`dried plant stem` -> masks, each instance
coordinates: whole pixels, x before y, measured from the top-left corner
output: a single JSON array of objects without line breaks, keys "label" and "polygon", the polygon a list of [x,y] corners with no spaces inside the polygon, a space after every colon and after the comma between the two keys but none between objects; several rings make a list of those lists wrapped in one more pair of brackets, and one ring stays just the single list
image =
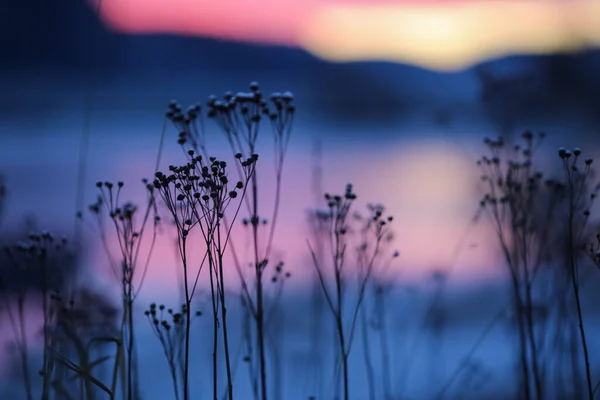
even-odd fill
[{"label": "dried plant stem", "polygon": [[367,313],[363,310],[361,313],[361,333],[363,345],[363,354],[365,365],[366,374],[368,387],[369,399],[374,400],[376,399],[375,392],[375,381],[372,361],[370,356],[371,352],[368,329]]},{"label": "dried plant stem", "polygon": [[[331,265],[333,278],[333,289],[329,288],[323,267],[320,263],[318,257],[308,241],[308,245],[319,282],[332,316],[339,353],[341,368],[343,400],[348,400],[350,395],[349,384],[349,367],[348,362],[356,326],[363,302],[367,286],[371,279],[375,262],[380,252],[380,245],[383,238],[389,236],[388,225],[393,219],[392,215],[386,218],[382,218],[383,206],[368,205],[372,215],[365,219],[363,234],[370,232],[373,236],[374,242],[370,246],[365,235],[358,249],[358,264],[359,274],[357,300],[352,304],[348,304],[347,293],[348,289],[347,274],[345,264],[348,245],[347,235],[351,229],[350,218],[350,212],[352,204],[356,197],[352,190],[352,185],[348,184],[344,195],[332,196],[326,193],[325,198],[328,202],[329,211],[328,215],[323,217],[329,225],[328,229],[330,248],[332,259]],[[348,328],[344,327],[346,312],[348,316]],[[353,214],[355,218],[361,220],[360,215]],[[366,251],[372,247],[373,250]]]},{"label": "dried plant stem", "polygon": [[213,270],[212,253],[209,248],[208,252],[210,271],[209,270],[211,291],[211,297],[213,316],[213,347],[212,358],[213,380],[213,399],[218,400],[218,325],[219,318],[218,311],[218,302],[217,289]]},{"label": "dried plant stem", "polygon": [[[258,377],[256,373],[255,362],[254,358],[250,355],[254,354],[252,334],[251,325],[251,321],[252,315],[248,312],[244,312],[244,319],[243,323],[244,327],[244,341],[246,342],[248,358],[246,360],[248,365],[249,371],[250,383],[252,388],[253,400],[259,400],[259,388]],[[245,304],[246,300],[245,295],[243,295],[243,306],[246,311],[250,305]]]},{"label": "dried plant stem", "polygon": [[183,234],[179,240],[180,246],[184,277],[185,309],[186,318],[187,324],[186,322],[184,341],[184,356],[183,379],[183,400],[189,400],[189,364],[190,342],[190,325],[189,321],[191,320],[191,301],[189,289],[188,274],[187,249],[187,238]]},{"label": "dried plant stem", "polygon": [[30,372],[29,361],[29,356],[26,332],[25,322],[24,297],[18,299],[17,308],[18,306],[18,313],[20,336],[20,342],[18,345],[21,358],[21,364],[24,383],[26,395],[28,400],[33,400],[32,387]]},{"label": "dried plant stem", "polygon": [[476,352],[497,323],[503,318],[505,317],[506,311],[509,307],[508,305],[501,308],[499,311],[484,329],[470,350],[458,366],[452,373],[442,388],[435,397],[436,400],[443,400],[446,394],[460,375],[466,368],[473,358]]},{"label": "dried plant stem", "polygon": [[220,283],[220,293],[221,311],[225,357],[227,378],[228,394],[229,400],[233,400],[233,382],[231,368],[229,343],[227,325],[227,310],[225,300],[225,287],[223,257],[223,249],[221,239],[220,221],[218,221],[216,233],[217,239],[217,244],[218,268]]},{"label": "dried plant stem", "polygon": [[42,400],[46,400],[49,398],[50,382],[51,376],[50,376],[48,352],[49,344],[49,327],[50,321],[48,305],[48,281],[46,260],[45,257],[42,261],[42,288],[41,292],[42,298],[43,330],[43,354],[42,373],[43,375]]},{"label": "dried plant stem", "polygon": [[571,277],[573,288],[577,313],[579,332],[581,340],[581,344],[584,357],[586,376],[586,380],[588,396],[590,400],[594,400],[594,394],[590,368],[589,355],[581,305],[578,269],[575,251],[574,225],[575,198],[574,187],[571,173],[566,162],[565,165],[567,175],[569,190],[569,209],[568,232],[568,253]]},{"label": "dried plant stem", "polygon": [[[552,230],[550,223],[551,212],[556,202],[552,199],[560,197],[560,184],[552,180],[542,181],[543,173],[534,170],[533,153],[546,134],[540,133],[537,136],[527,130],[522,136],[525,145],[508,146],[502,137],[497,140],[484,139],[491,152],[491,158],[484,156],[478,163],[484,171],[483,179],[489,187],[489,191],[481,202],[494,226],[500,247],[510,275],[516,328],[518,337],[521,374],[521,395],[525,400],[545,398],[543,376],[540,360],[542,338],[536,338],[536,325],[542,321],[535,318],[534,283],[541,264],[550,251],[546,247],[548,231]],[[544,204],[548,207],[546,211],[548,216],[545,220],[539,213],[539,206]],[[505,151],[515,151],[507,160],[500,159]],[[547,202],[548,194],[552,197]]]},{"label": "dried plant stem", "polygon": [[392,394],[390,376],[391,378],[390,369],[390,353],[387,333],[387,324],[386,318],[387,314],[385,296],[385,289],[377,290],[375,297],[376,307],[380,315],[379,333],[380,333],[379,341],[381,353],[382,375],[384,398],[387,400],[392,400]]},{"label": "dried plant stem", "polygon": [[346,340],[343,323],[343,301],[342,278],[343,256],[345,252],[345,246],[341,243],[339,230],[336,230],[335,234],[335,246],[336,252],[334,258],[335,280],[337,306],[335,316],[335,322],[340,348],[340,354],[342,362],[342,376],[343,394],[344,400],[349,400],[348,365],[348,356],[346,348]]},{"label": "dried plant stem", "polygon": [[126,333],[127,337],[126,341],[127,363],[127,383],[128,399],[135,400],[137,396],[137,376],[135,368],[134,349],[135,344],[132,301],[128,298],[125,302],[125,310],[127,321],[126,325],[127,325]]},{"label": "dried plant stem", "polygon": [[264,316],[263,281],[263,263],[259,258],[258,229],[258,224],[259,220],[258,213],[258,188],[256,171],[255,170],[251,180],[252,194],[252,229],[254,253],[255,265],[256,293],[256,315],[257,335],[259,355],[259,361],[260,381],[262,400],[268,400],[267,384],[266,363],[265,335]]}]

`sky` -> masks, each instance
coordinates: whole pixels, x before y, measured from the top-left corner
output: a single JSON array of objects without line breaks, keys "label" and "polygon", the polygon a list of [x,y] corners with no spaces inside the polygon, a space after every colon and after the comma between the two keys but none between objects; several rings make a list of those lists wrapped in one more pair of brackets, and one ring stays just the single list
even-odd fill
[{"label": "sky", "polygon": [[353,61],[370,60],[402,62],[440,70],[453,70],[460,69],[491,58],[515,54],[541,54],[560,51],[570,52],[600,46],[600,4],[594,0],[530,0],[518,1],[508,0],[414,1],[318,0],[258,1],[236,0],[214,1],[206,0],[103,0],[99,8],[101,17],[112,29],[135,34],[164,33],[202,36],[233,40],[300,47],[323,59],[333,61]]}]

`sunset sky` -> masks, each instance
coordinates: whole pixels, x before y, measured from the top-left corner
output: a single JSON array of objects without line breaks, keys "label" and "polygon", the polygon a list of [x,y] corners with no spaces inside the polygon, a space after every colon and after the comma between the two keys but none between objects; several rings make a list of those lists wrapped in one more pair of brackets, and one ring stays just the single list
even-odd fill
[{"label": "sunset sky", "polygon": [[[65,284],[60,293],[65,299],[80,288],[103,295],[102,304],[123,306],[123,280],[116,271],[123,266],[122,244],[106,206],[102,228],[89,206],[97,201],[99,182],[123,182],[118,208],[129,202],[138,206],[134,231],[140,232],[149,193],[143,179],[189,161],[188,144],[178,145],[181,123],[171,124],[164,114],[172,98],[184,108],[200,103],[202,115],[207,118],[209,96],[250,91],[250,82],[259,82],[261,97],[268,100],[272,92],[292,92],[296,109],[281,178],[276,173],[280,135],[264,117],[257,142],[258,209],[244,205],[243,191],[251,198],[251,185],[239,192],[226,212],[232,235],[219,231],[227,241],[219,294],[225,294],[230,336],[236,400],[246,400],[252,391],[257,374],[251,313],[244,312],[242,277],[255,297],[256,257],[269,259],[263,273],[270,399],[338,398],[339,349],[323,288],[345,288],[336,307],[356,333],[349,333],[351,399],[416,398],[444,398],[514,398],[522,380],[514,374],[521,355],[510,324],[523,308],[507,308],[514,288],[493,215],[479,203],[489,189],[475,160],[491,152],[482,139],[505,135],[507,145],[500,166],[522,151],[511,151],[525,129],[549,134],[536,152],[534,169],[544,171],[543,178],[564,179],[564,166],[556,153],[560,147],[584,149],[583,155],[600,161],[600,0],[61,0],[10,0],[0,14],[0,88],[0,181],[7,193],[0,201],[0,246],[28,243],[28,232],[48,232],[68,239],[67,246],[76,256],[65,271],[51,270]],[[152,303],[175,306],[183,301],[184,276],[197,283],[192,308],[205,314],[193,324],[190,385],[193,398],[215,398],[210,377],[227,393],[226,372],[212,373],[213,330],[225,317],[212,315],[210,268],[203,261],[207,244],[199,227],[187,235],[184,269],[171,213],[159,199],[156,238],[152,231],[152,212],[147,223],[133,279],[141,395],[146,400],[174,399],[165,355],[143,311]],[[535,231],[528,237],[531,253],[545,254],[536,278],[521,285],[532,297],[531,310],[545,312],[524,330],[540,328],[540,349],[547,377],[565,376],[563,399],[580,378],[571,353],[577,329],[565,307],[564,249],[541,245]],[[0,278],[8,275],[13,286],[0,288],[0,400],[21,398],[20,359],[13,343],[20,336],[8,319],[3,295],[28,288],[23,314],[35,387],[44,348],[39,277],[12,279],[9,258],[0,250]],[[324,194],[342,194],[349,182],[357,196],[350,215],[369,215],[368,205],[383,205],[392,235],[382,246],[363,246],[364,218],[346,230],[343,263],[326,234],[314,235],[309,217],[328,209]],[[600,280],[582,259],[582,298],[592,360],[600,355],[600,326],[594,293]],[[223,126],[210,117],[201,122],[207,155],[228,162],[229,182],[241,181]],[[361,287],[365,265],[361,251],[382,251],[372,262],[371,286]],[[108,384],[113,345],[107,359],[96,349],[89,355],[108,362],[97,375]],[[241,223],[252,215],[268,221],[256,228],[257,253],[251,225]],[[327,276],[321,284],[311,249],[323,250],[323,258],[316,260]],[[93,302],[84,295],[75,302],[78,311],[94,311]],[[552,240],[562,241],[559,209]],[[269,255],[265,249],[273,223],[276,227]],[[364,294],[362,313],[353,312],[355,301]],[[344,277],[336,282],[331,275],[342,264]],[[80,356],[60,342],[61,355]],[[279,261],[290,279],[280,277]]]},{"label": "sunset sky", "polygon": [[545,0],[501,1],[486,0],[440,1],[380,0],[376,1],[356,0],[288,0],[284,1],[262,0],[103,0],[100,9],[101,18],[114,29],[135,34],[164,33],[203,36],[230,40],[300,47],[326,60],[339,61],[381,60],[402,62],[440,70],[460,69],[486,59],[511,54],[540,54],[558,51],[572,51],[585,47],[598,47],[600,43],[600,2],[593,0],[575,0],[569,1]]}]

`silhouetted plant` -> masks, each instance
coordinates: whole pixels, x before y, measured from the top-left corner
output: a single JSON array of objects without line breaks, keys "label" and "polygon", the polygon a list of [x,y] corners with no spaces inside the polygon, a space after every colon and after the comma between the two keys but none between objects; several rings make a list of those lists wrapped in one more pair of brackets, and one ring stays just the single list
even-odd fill
[{"label": "silhouetted plant", "polygon": [[[328,221],[329,212],[324,210],[326,203],[323,194],[322,184],[323,179],[322,144],[320,140],[316,139],[313,144],[311,159],[311,193],[314,199],[313,207],[307,211],[307,220],[310,240],[313,244],[315,256],[321,265],[324,261],[325,246],[328,230]],[[316,273],[311,283],[310,305],[311,319],[308,333],[311,345],[309,361],[309,368],[314,386],[310,387],[310,393],[316,393],[318,397],[322,397],[323,367],[323,349],[327,348],[322,341],[323,320],[327,311],[324,296]]]},{"label": "silhouetted plant", "polygon": [[[562,162],[566,183],[566,194],[568,198],[567,240],[568,270],[570,274],[577,313],[577,317],[585,370],[587,389],[587,394],[590,400],[594,399],[594,383],[592,382],[587,341],[580,296],[581,269],[579,263],[581,244],[583,240],[584,230],[590,215],[590,210],[597,195],[598,185],[590,192],[590,181],[593,177],[593,171],[591,167],[593,159],[589,158],[582,162],[581,157],[582,151],[579,147],[571,151],[560,147],[558,154]],[[577,224],[577,218],[583,218],[583,223]]]},{"label": "silhouetted plant", "polygon": [[[165,310],[165,306],[161,304],[157,307],[154,302],[144,313],[148,320],[155,335],[159,340],[167,360],[173,384],[175,399],[180,400],[180,380],[184,371],[185,332],[187,331],[186,325],[192,323],[185,318],[191,314],[187,312],[187,306],[182,304],[179,312],[174,312],[171,308]],[[203,314],[198,310],[194,315],[198,317]]]},{"label": "silhouetted plant", "polygon": [[[481,202],[481,206],[493,225],[510,275],[513,289],[514,307],[519,335],[523,390],[524,399],[532,399],[530,383],[533,378],[537,399],[543,398],[543,385],[534,328],[535,324],[533,311],[534,303],[532,292],[533,281],[540,271],[544,255],[545,233],[551,231],[551,219],[541,220],[536,219],[547,188],[553,198],[563,189],[557,182],[549,181],[544,184],[542,172],[537,171],[533,161],[534,151],[546,134],[533,135],[530,131],[523,134],[524,146],[516,145],[512,150],[502,137],[497,140],[486,139],[485,143],[490,151],[492,156],[485,156],[477,162],[483,171],[482,180],[486,186],[487,193]],[[508,160],[501,160],[507,151]],[[549,214],[555,205],[550,203]]]},{"label": "silhouetted plant", "polygon": [[[263,400],[267,399],[268,393],[265,344],[267,312],[265,305],[264,276],[269,265],[274,265],[273,272],[278,276],[283,264],[279,263],[275,264],[270,261],[279,207],[284,159],[287,151],[295,109],[292,93],[273,93],[268,100],[264,98],[257,83],[253,82],[250,86],[250,92],[226,92],[221,99],[211,95],[208,105],[208,117],[216,122],[226,139],[235,158],[239,160],[246,159],[247,166],[242,163],[235,164],[244,189],[243,193],[249,192],[249,196],[243,196],[243,201],[250,216],[243,219],[243,224],[251,228],[254,273],[251,284],[242,270],[239,258],[231,242],[231,248],[238,273],[242,281],[243,307],[252,317],[255,326],[258,345],[258,357],[247,354],[254,394],[258,398],[256,382],[257,378],[252,368],[252,363],[257,359],[260,384],[260,392]],[[265,118],[269,120],[272,128],[275,153],[275,178],[274,207],[270,220],[260,217],[258,195],[264,191],[259,188],[256,168],[253,164],[258,160],[257,145],[261,122]],[[180,131],[178,142],[182,145],[189,145],[197,153],[207,157],[207,149],[205,143],[204,123],[200,114],[201,106],[191,106],[184,115],[179,106],[171,107],[168,116]],[[269,225],[266,242],[259,244],[259,230]],[[223,221],[229,231],[233,225],[234,221],[224,216]],[[282,286],[278,284],[272,301],[277,302]],[[224,312],[224,290],[220,288],[222,311]],[[229,384],[230,382],[230,370],[228,356],[226,358]],[[252,342],[248,342],[246,347],[249,352],[253,352]],[[252,332],[247,330],[246,340],[251,340]],[[253,170],[249,173],[244,168],[251,165]],[[228,232],[225,247],[230,238]],[[228,384],[228,390],[232,391],[232,385]],[[216,376],[216,354],[214,366]],[[284,282],[275,278],[275,282]],[[289,273],[283,275],[289,277]]]},{"label": "silhouetted plant", "polygon": [[[89,288],[81,287],[73,290],[67,302],[60,293],[51,297],[52,305],[56,315],[52,331],[52,343],[49,347],[51,358],[56,365],[53,379],[51,383],[53,389],[56,394],[68,399],[94,399],[97,388],[109,395],[109,399],[115,399],[117,392],[118,374],[120,366],[121,348],[121,343],[118,337],[122,325],[118,323],[119,311],[105,297]],[[113,364],[110,384],[104,384],[93,371],[113,357],[102,355],[94,356],[98,349],[108,344],[115,344]],[[79,395],[73,395],[67,382],[73,381],[59,367],[63,368],[65,372],[72,372],[79,383]]]},{"label": "silhouetted plant", "polygon": [[[43,233],[31,233],[26,241],[3,248],[9,260],[9,270],[4,271],[24,282],[39,273],[41,285],[39,294],[42,313],[42,320],[43,358],[40,372],[43,379],[42,399],[48,399],[50,394],[52,362],[48,354],[51,338],[50,328],[53,323],[54,313],[50,300],[51,293],[59,289],[62,273],[59,268],[49,269],[55,266],[52,261],[65,250],[66,239],[56,240],[52,234],[45,232]],[[33,399],[31,373],[29,361],[30,347],[27,336],[28,329],[26,325],[26,301],[37,297],[38,293],[33,292],[27,283],[14,287],[6,287],[6,276],[0,275],[0,294],[2,302],[12,328],[15,342],[20,358],[23,381],[27,399]]]},{"label": "silhouetted plant", "polygon": [[[106,253],[115,279],[121,284],[123,313],[121,330],[119,341],[122,345],[119,349],[127,352],[119,357],[123,369],[121,387],[123,392],[123,396],[130,400],[139,398],[139,381],[134,326],[134,302],[143,285],[156,240],[157,228],[160,219],[157,213],[155,198],[155,186],[142,179],[147,193],[147,202],[141,216],[137,206],[130,202],[121,202],[121,191],[124,186],[124,182],[119,182],[115,185],[111,182],[97,182],[96,185],[100,192],[95,203],[89,206],[89,210],[95,220],[100,239]],[[107,215],[114,230],[115,238],[120,254],[116,258],[112,253],[109,239],[105,229],[105,219]],[[142,251],[143,238],[150,234],[150,247],[144,255]],[[151,232],[146,232],[149,227]],[[138,272],[139,267],[143,269]]]},{"label": "silhouetted plant", "polygon": [[[208,261],[213,310],[213,395],[217,398],[217,328],[222,325],[229,398],[233,398],[233,389],[227,325],[224,270],[223,258],[230,238],[231,224],[226,223],[226,210],[231,202],[241,193],[240,200],[233,214],[233,220],[237,218],[246,190],[247,184],[253,175],[258,155],[253,153],[245,157],[240,153],[235,153],[235,163],[241,178],[235,185],[231,183],[226,161],[221,161],[214,157],[203,157],[202,153],[206,154],[203,129],[198,127],[201,123],[200,106],[191,107],[184,113],[177,103],[171,102],[167,115],[180,131],[178,142],[182,147],[191,146],[186,152],[189,162],[180,166],[169,166],[169,176],[158,171],[155,175],[154,185],[174,220],[178,237],[178,248],[183,267],[186,310],[190,313],[191,301],[204,263]],[[195,227],[199,228],[205,247],[206,252],[202,262],[196,273],[194,284],[190,284],[187,243],[190,232]],[[183,380],[184,384],[183,399],[188,400],[189,352],[189,323],[186,327],[186,339]],[[212,99],[209,103],[213,108],[221,105]]]},{"label": "silhouetted plant", "polygon": [[[376,259],[373,263],[371,277],[365,289],[364,298],[364,305],[360,311],[361,319],[361,334],[363,341],[363,351],[370,399],[376,399],[376,376],[371,358],[374,351],[371,346],[372,341],[371,330],[379,334],[378,341],[380,356],[380,369],[378,374],[381,378],[381,392],[386,400],[392,398],[389,345],[387,336],[386,311],[386,297],[394,286],[394,279],[388,274],[391,264],[399,255],[399,251],[390,252],[389,245],[394,240],[394,235],[389,229],[379,244],[379,254],[392,254],[385,260]],[[372,225],[372,218],[364,218],[360,213],[356,212],[354,218],[359,227],[359,242],[356,248],[356,255],[357,265],[362,266],[369,264],[370,251],[378,237],[371,235]],[[384,207],[380,205],[369,204],[367,206],[371,214],[384,213]]]},{"label": "silhouetted plant", "polygon": [[[273,134],[275,178],[274,204],[270,220],[259,216],[259,195],[265,193],[264,189],[259,188],[257,170],[250,180],[249,195],[244,199],[249,216],[242,221],[244,225],[251,228],[250,236],[252,241],[254,274],[250,283],[243,272],[236,252],[233,246],[234,259],[242,284],[243,293],[246,297],[244,303],[246,311],[251,314],[256,329],[258,357],[249,354],[250,362],[258,361],[261,399],[265,400],[269,397],[266,370],[266,322],[269,317],[265,298],[264,275],[270,265],[274,265],[273,272],[275,282],[284,283],[276,278],[281,273],[283,265],[281,261],[276,264],[271,259],[273,244],[279,211],[283,168],[285,158],[289,143],[295,110],[293,103],[293,95],[289,92],[272,94],[268,100],[264,98],[257,83],[252,82],[249,93],[226,93],[221,101],[214,99],[210,105],[209,116],[215,120],[224,134],[232,152],[239,154],[254,154],[257,150],[261,121],[265,118],[270,121]],[[266,239],[261,245],[261,226],[269,227]],[[275,305],[281,294],[281,290],[277,290],[272,301]],[[252,382],[256,378],[250,370]],[[251,352],[253,347],[249,343],[248,347]],[[278,289],[282,289],[283,285],[277,285]],[[222,105],[230,103],[227,108]]]},{"label": "silhouetted plant", "polygon": [[375,263],[381,253],[381,244],[389,232],[389,226],[393,219],[391,216],[384,218],[382,206],[370,206],[371,215],[366,219],[366,231],[372,239],[368,243],[363,240],[360,245],[357,263],[358,274],[357,285],[357,299],[352,303],[348,298],[348,287],[350,279],[347,269],[348,257],[347,252],[350,241],[349,237],[353,229],[351,221],[353,203],[356,197],[352,190],[352,185],[348,183],[344,195],[324,195],[328,203],[329,213],[328,217],[331,260],[331,271],[333,283],[333,289],[328,281],[326,266],[320,263],[315,252],[309,242],[309,246],[317,274],[325,297],[335,323],[341,364],[344,400],[348,400],[350,395],[348,368],[348,359],[352,345],[358,315],[361,309],[366,289],[373,275]]},{"label": "silhouetted plant", "polygon": [[[575,304],[580,311],[578,288],[576,283],[578,257],[589,215],[590,199],[584,196],[589,196],[590,160],[580,171],[576,160],[581,151],[577,149],[578,155],[571,157],[571,153],[564,149],[559,152],[564,164],[566,183],[555,179],[545,179],[534,159],[534,154],[545,135],[541,133],[537,135],[527,131],[522,135],[524,145],[509,146],[503,139],[484,141],[492,154],[477,161],[483,172],[482,179],[487,188],[487,192],[481,203],[482,210],[492,223],[511,278],[513,293],[513,308],[519,336],[521,373],[523,386],[521,395],[525,399],[542,399],[546,397],[547,386],[545,375],[549,369],[541,366],[541,354],[544,349],[556,352],[561,350],[549,348],[545,339],[545,327],[550,321],[550,315],[557,314],[557,333],[568,317],[566,298],[568,291],[561,282],[569,275],[575,295]],[[546,301],[535,298],[535,288],[542,288],[542,276],[550,277],[555,287]],[[574,390],[578,388],[576,372],[573,374]],[[571,361],[575,369],[577,360]],[[592,192],[591,199],[596,196]]]},{"label": "silhouetted plant", "polygon": [[5,183],[4,179],[2,175],[0,175],[0,224],[2,221],[3,215],[6,198],[7,192]]}]

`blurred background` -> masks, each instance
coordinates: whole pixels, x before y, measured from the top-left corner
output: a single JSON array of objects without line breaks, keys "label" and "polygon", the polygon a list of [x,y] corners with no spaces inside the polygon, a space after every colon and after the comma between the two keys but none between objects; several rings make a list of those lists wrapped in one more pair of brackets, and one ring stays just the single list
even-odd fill
[{"label": "blurred background", "polygon": [[[482,194],[475,162],[485,150],[483,137],[516,136],[526,129],[549,133],[539,153],[554,157],[559,146],[581,146],[589,156],[597,155],[600,118],[600,3],[594,0],[426,0],[251,0],[19,0],[0,4],[0,172],[6,193],[0,211],[0,243],[14,243],[30,230],[47,229],[80,245],[64,279],[77,275],[105,315],[119,306],[118,287],[106,269],[104,251],[87,225],[78,231],[75,214],[96,199],[95,181],[125,181],[124,197],[143,202],[142,178],[153,176],[163,126],[167,126],[162,168],[181,161],[181,152],[176,144],[177,130],[165,121],[165,109],[172,98],[186,106],[229,91],[247,91],[250,82],[259,81],[263,92],[293,91],[297,110],[284,173],[282,203],[275,248],[294,274],[282,298],[281,343],[283,364],[274,399],[336,398],[333,376],[314,367],[314,313],[305,311],[313,296],[314,270],[304,238],[309,236],[307,212],[323,206],[320,192],[340,192],[352,181],[361,206],[380,202],[395,218],[393,247],[401,253],[391,268],[394,282],[387,319],[390,326],[391,394],[393,399],[431,399],[451,380],[446,398],[503,399],[512,394],[516,359],[508,322],[495,318],[509,299],[505,270],[491,226],[484,221],[472,223]],[[177,298],[177,259],[169,238],[154,253],[139,305]],[[140,369],[143,399],[170,398],[170,382],[156,378],[167,371],[163,356],[140,310],[139,340],[150,350],[140,353],[141,365],[152,362],[153,369]],[[19,386],[9,384],[13,371],[12,331],[5,314],[0,325],[3,391],[12,398],[22,398]],[[369,399],[362,355],[366,341],[354,349],[352,373],[356,399]],[[209,143],[216,153],[226,150],[226,142],[215,125],[208,122]],[[444,329],[431,328],[431,309],[443,308]],[[241,332],[239,305],[232,310],[233,332]],[[31,305],[30,329],[32,341],[36,336],[36,309]],[[210,365],[198,356],[194,368],[209,370]],[[589,347],[600,355],[600,341],[590,340]],[[262,144],[267,163],[271,148],[266,138]],[[242,387],[248,383],[242,366],[238,374]],[[560,172],[560,164],[548,163],[551,172]],[[334,346],[327,331],[323,346]],[[208,340],[198,335],[198,347]]]}]

